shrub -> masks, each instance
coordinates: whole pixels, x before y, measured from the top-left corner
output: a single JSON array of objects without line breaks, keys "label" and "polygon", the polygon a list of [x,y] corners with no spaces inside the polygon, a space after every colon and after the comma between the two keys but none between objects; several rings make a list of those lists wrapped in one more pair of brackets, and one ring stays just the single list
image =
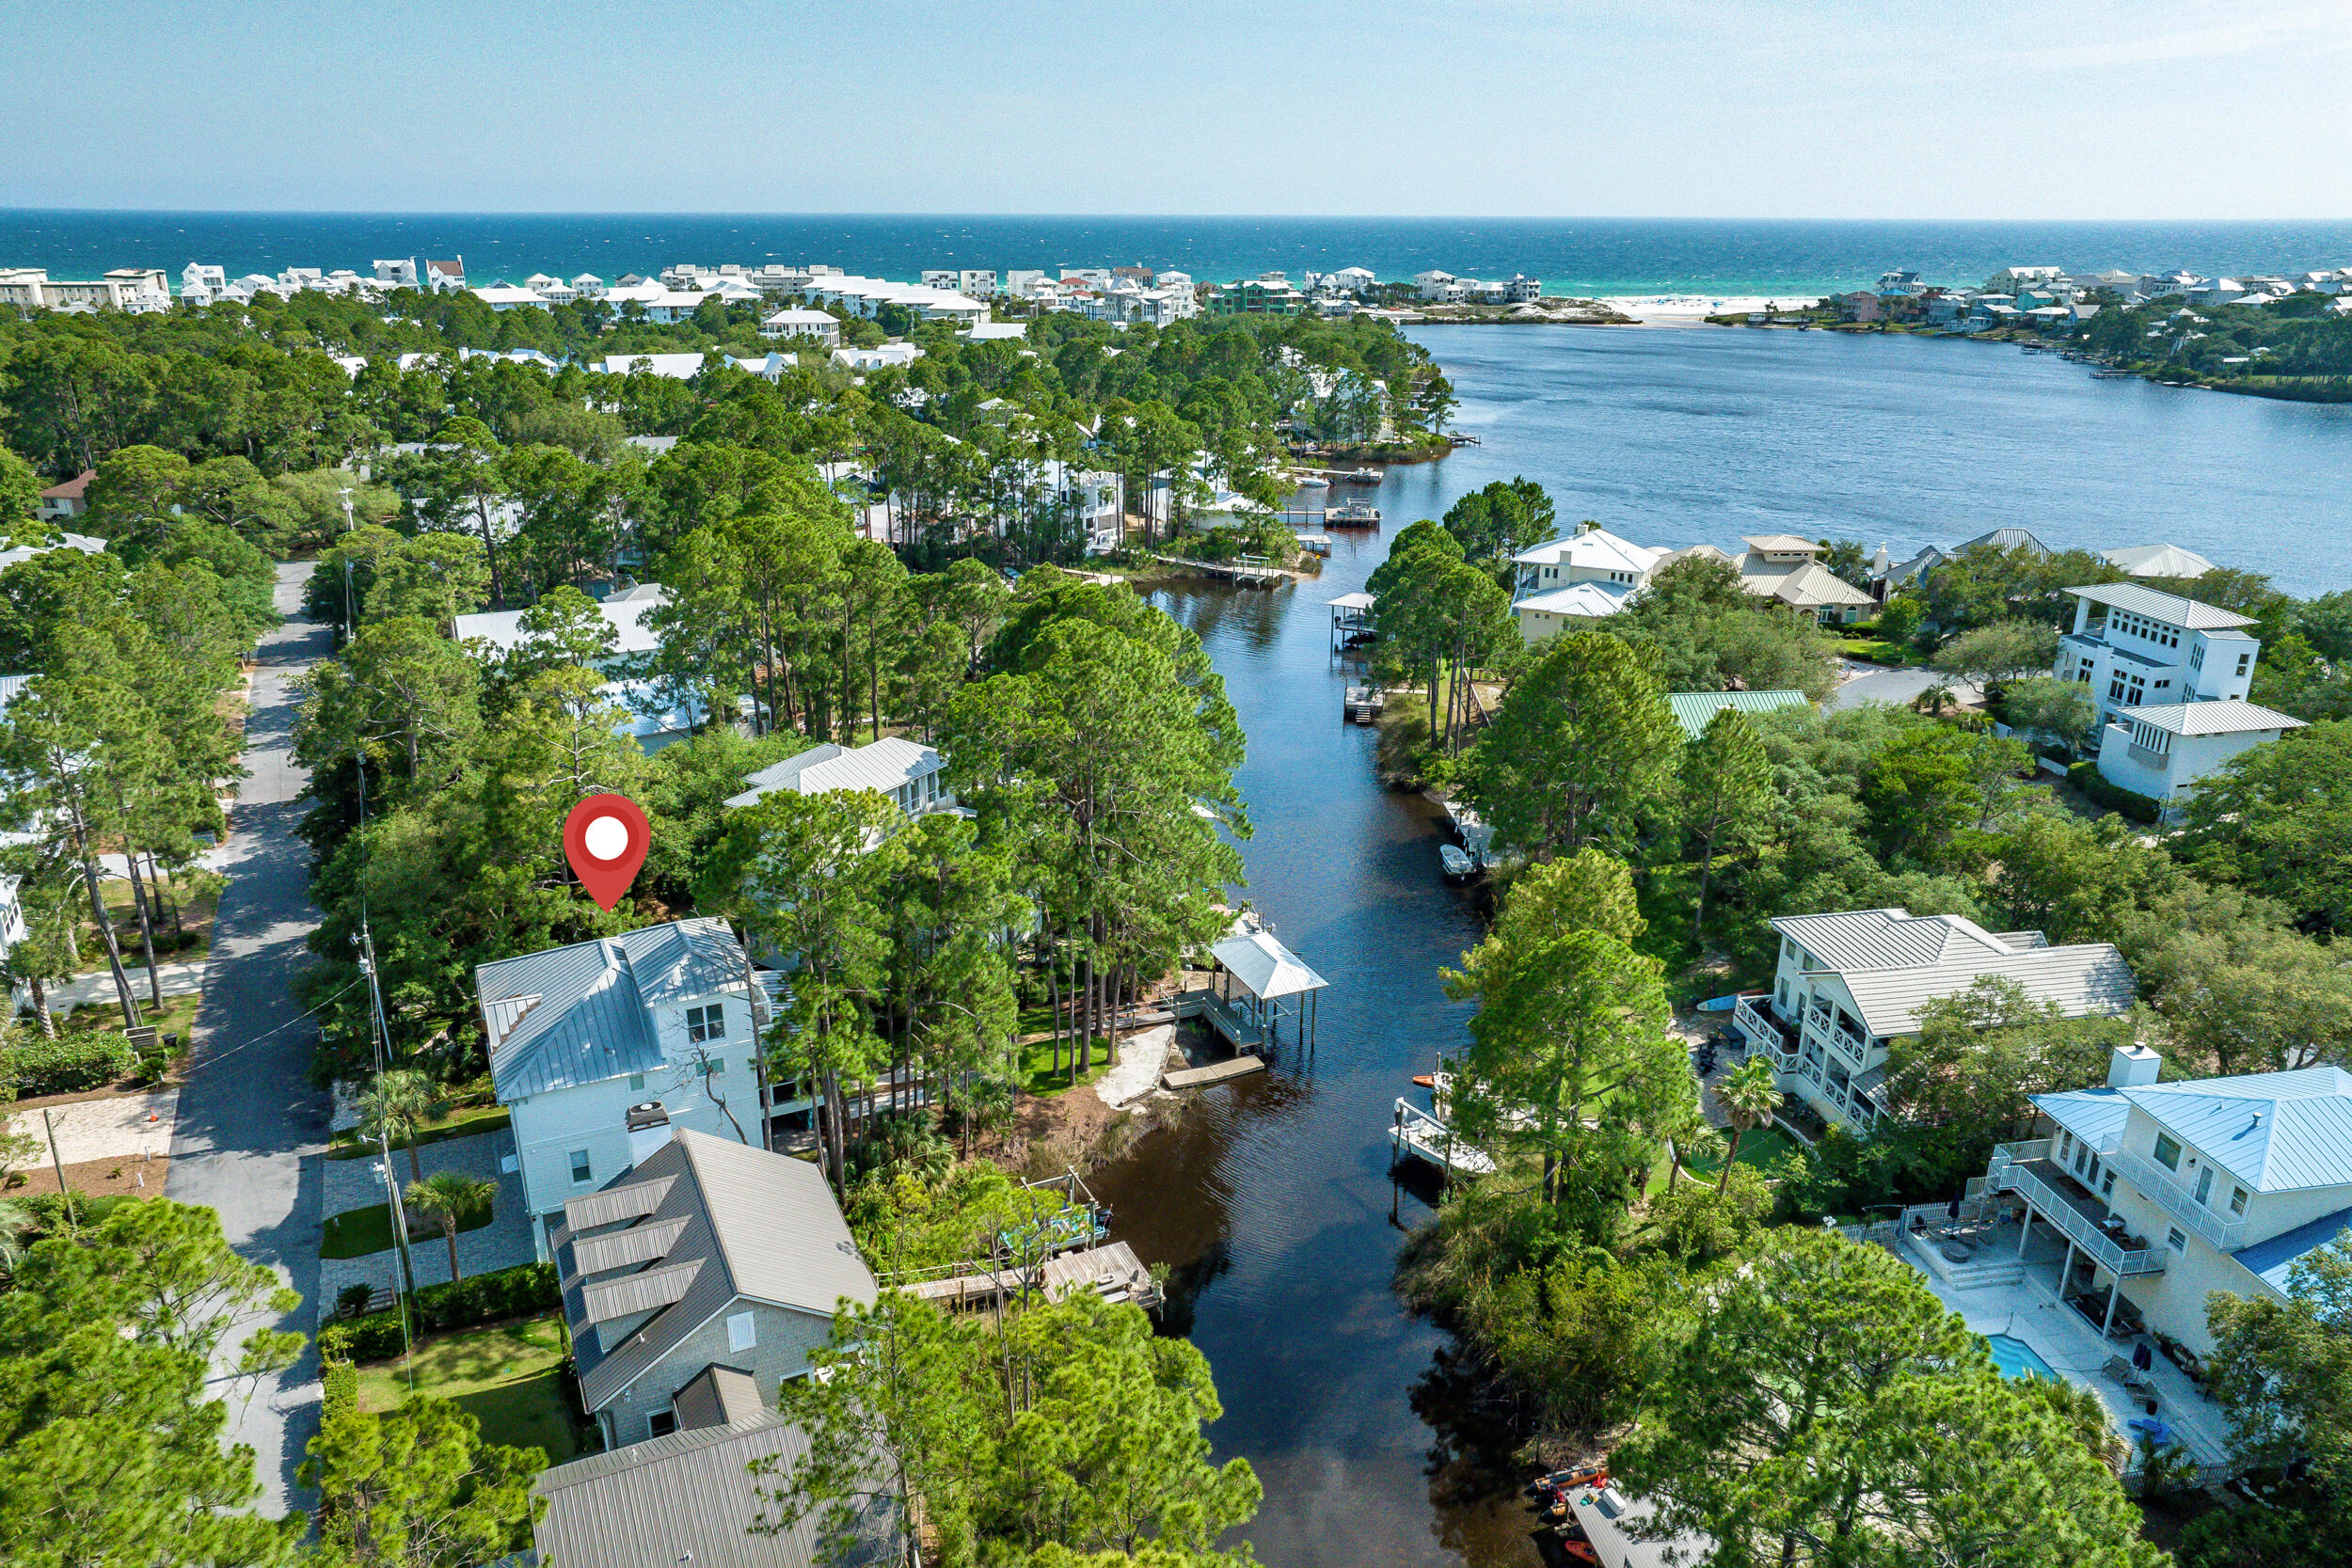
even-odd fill
[{"label": "shrub", "polygon": [[130,1044],[119,1035],[108,1033],[75,1033],[54,1040],[37,1037],[23,1040],[6,1049],[5,1076],[13,1080],[18,1098],[78,1092],[105,1085],[123,1076],[134,1065]]},{"label": "shrub", "polygon": [[339,1412],[356,1410],[358,1404],[358,1378],[356,1368],[344,1361],[328,1360],[324,1363],[322,1374],[324,1417],[331,1420]]},{"label": "shrub", "polygon": [[[411,1332],[416,1336],[465,1328],[499,1320],[535,1315],[555,1307],[561,1302],[559,1274],[551,1262],[533,1262],[415,1291],[406,1304]],[[318,1347],[323,1360],[376,1361],[399,1355],[404,1346],[399,1308],[331,1323],[319,1331]]]},{"label": "shrub", "polygon": [[2144,824],[2153,825],[2159,821],[2162,809],[2161,803],[2150,797],[2116,785],[2100,773],[2094,762],[2080,762],[2072,767],[2067,773],[2068,782],[2090,800]]}]

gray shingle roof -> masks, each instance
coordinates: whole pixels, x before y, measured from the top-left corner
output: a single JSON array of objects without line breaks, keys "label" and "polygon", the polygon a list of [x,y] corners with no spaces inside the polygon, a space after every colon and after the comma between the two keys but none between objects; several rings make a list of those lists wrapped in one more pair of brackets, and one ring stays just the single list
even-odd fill
[{"label": "gray shingle roof", "polygon": [[[739,1297],[830,1318],[843,1297],[870,1305],[877,1291],[818,1167],[807,1162],[679,1128],[671,1141],[596,1195],[566,1204],[565,1221],[550,1234],[551,1250],[563,1276],[564,1307],[572,1330],[584,1402],[598,1410]],[[674,1241],[641,1273],[599,1276],[580,1270],[599,1260],[595,1243],[631,1234],[628,1229],[596,1231],[575,1221],[605,1213],[635,1221],[641,1230],[682,1220]],[[593,1324],[651,1307],[660,1309],[618,1346],[608,1350]],[[654,1290],[665,1301],[621,1301],[612,1288],[633,1281],[675,1281],[684,1276],[683,1291]],[[628,1199],[637,1188],[659,1194],[650,1209]]]},{"label": "gray shingle roof", "polygon": [[2232,629],[2255,625],[2253,620],[2185,597],[2158,592],[2136,583],[2114,583],[2069,588],[2066,593],[2085,600],[2194,630]]},{"label": "gray shingle roof", "polygon": [[647,1008],[685,997],[741,991],[743,958],[725,922],[699,917],[479,966],[476,974],[496,1096],[502,1101],[660,1069],[663,1060]]},{"label": "gray shingle roof", "polygon": [[1966,990],[1979,978],[1999,977],[2015,981],[2032,1001],[2053,1003],[2067,1017],[2118,1014],[2127,1009],[2137,996],[2136,981],[2118,950],[2109,942],[2052,947],[2036,932],[2014,933],[2006,941],[1961,916],[1913,917],[1900,908],[1777,918],[1770,924],[1816,958],[1815,973],[1831,972],[1844,984],[1867,1029],[1881,1037],[1915,1032],[1921,1011],[1931,1003]]}]

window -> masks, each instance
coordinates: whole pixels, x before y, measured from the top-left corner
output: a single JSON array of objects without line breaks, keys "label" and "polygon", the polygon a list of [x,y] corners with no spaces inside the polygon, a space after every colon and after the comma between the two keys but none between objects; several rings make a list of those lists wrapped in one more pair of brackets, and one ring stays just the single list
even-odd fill
[{"label": "window", "polygon": [[2242,1215],[2246,1212],[2249,1197],[2247,1191],[2241,1187],[2233,1188],[2229,1206],[2232,1214]]},{"label": "window", "polygon": [[2168,1232],[2167,1246],[2177,1252],[2185,1250],[2186,1237],[2179,1227],[2172,1227]]},{"label": "window", "polygon": [[585,1149],[578,1149],[569,1152],[571,1180],[576,1184],[584,1183],[592,1180],[592,1168],[590,1153]]},{"label": "window", "polygon": [[708,1059],[707,1064],[707,1075],[714,1077],[723,1075],[726,1065],[723,1059],[715,1056]]},{"label": "window", "polygon": [[755,1317],[754,1313],[747,1311],[729,1315],[727,1320],[728,1346],[731,1354],[745,1351],[756,1347]]},{"label": "window", "polygon": [[2238,677],[2243,677],[2247,675],[2250,659],[2250,653],[2239,653],[2235,673]]},{"label": "window", "polygon": [[2071,1157],[2073,1145],[2071,1132],[2062,1132],[2059,1144],[2059,1159],[2061,1164]]},{"label": "window", "polygon": [[677,1422],[674,1408],[652,1412],[648,1418],[648,1436],[656,1438],[672,1433],[676,1430]]},{"label": "window", "polygon": [[2189,659],[2189,663],[2192,670],[2201,670],[2203,662],[2204,651],[2204,645],[2201,642],[2192,648]]},{"label": "window", "polygon": [[2153,1157],[2156,1163],[2170,1170],[2178,1170],[2183,1148],[2168,1134],[2158,1133],[2153,1148]]},{"label": "window", "polygon": [[689,1040],[694,1044],[725,1037],[727,1030],[723,1004],[712,1004],[703,1007],[691,1007],[686,1010],[686,1022]]},{"label": "window", "polygon": [[2117,1177],[2113,1170],[2109,1169],[2101,1183],[2099,1190],[2102,1198],[2111,1198]]},{"label": "window", "polygon": [[628,1086],[631,1091],[642,1090],[645,1085],[645,1076],[642,1073],[631,1073],[628,1078]]},{"label": "window", "polygon": [[2212,1167],[2208,1166],[2200,1171],[2196,1188],[2196,1199],[2201,1204],[2208,1203],[2214,1181],[2214,1173]]}]

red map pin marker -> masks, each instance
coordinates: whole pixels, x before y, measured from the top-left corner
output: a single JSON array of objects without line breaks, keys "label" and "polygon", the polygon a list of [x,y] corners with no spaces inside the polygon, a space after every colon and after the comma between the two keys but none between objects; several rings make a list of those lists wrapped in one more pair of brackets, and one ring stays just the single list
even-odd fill
[{"label": "red map pin marker", "polygon": [[570,812],[564,829],[564,845],[570,866],[596,903],[608,911],[614,908],[628,889],[650,849],[649,824],[642,809],[625,796],[599,794],[581,800]]}]

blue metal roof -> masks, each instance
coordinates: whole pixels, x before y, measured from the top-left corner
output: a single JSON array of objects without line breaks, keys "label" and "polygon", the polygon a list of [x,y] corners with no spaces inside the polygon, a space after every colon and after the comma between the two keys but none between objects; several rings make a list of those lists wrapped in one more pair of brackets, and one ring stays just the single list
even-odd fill
[{"label": "blue metal roof", "polygon": [[2328,1243],[2352,1226],[2352,1207],[2329,1214],[2232,1254],[2235,1260],[2283,1294],[2289,1293],[2288,1278],[2296,1261]]},{"label": "blue metal roof", "polygon": [[2352,1185],[2352,1074],[2330,1066],[2133,1087],[2117,1092],[2257,1193],[2293,1191]]},{"label": "blue metal roof", "polygon": [[2117,1089],[2103,1087],[2084,1090],[2044,1094],[2031,1097],[2036,1107],[2095,1151],[2116,1148],[2128,1117],[2129,1104]]},{"label": "blue metal roof", "polygon": [[478,995],[490,1042],[490,1061],[495,1091],[500,1101],[660,1069],[664,1062],[648,1008],[689,996],[719,994],[742,983],[742,958],[725,922],[699,917],[483,965],[476,970]]}]

